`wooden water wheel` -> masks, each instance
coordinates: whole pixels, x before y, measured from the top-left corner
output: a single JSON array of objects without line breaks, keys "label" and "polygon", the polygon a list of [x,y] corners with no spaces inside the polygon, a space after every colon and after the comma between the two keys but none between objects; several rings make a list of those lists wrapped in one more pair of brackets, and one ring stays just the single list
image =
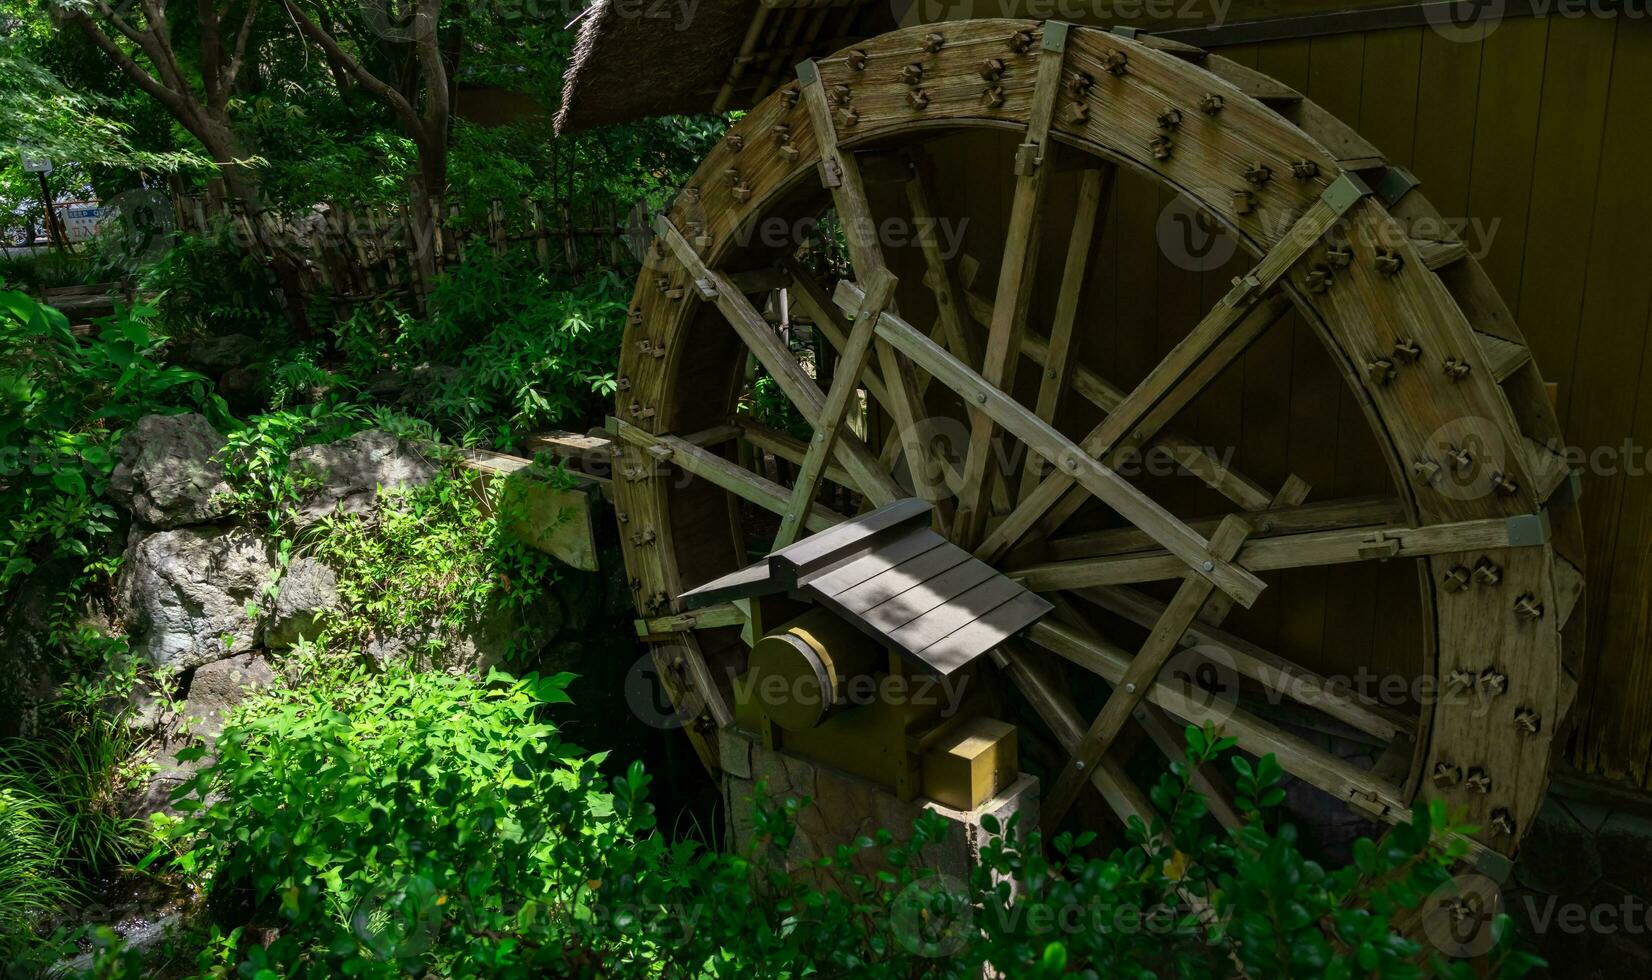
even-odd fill
[{"label": "wooden water wheel", "polygon": [[[717,727],[731,725],[729,679],[748,655],[737,608],[685,609],[675,598],[780,544],[913,493],[935,500],[935,530],[1056,605],[1056,612],[991,653],[1065,762],[1045,775],[1045,817],[1057,819],[1091,786],[1122,816],[1151,808],[1112,750],[1140,724],[1162,741],[1197,710],[1198,690],[1162,667],[1187,646],[1233,671],[1247,695],[1222,723],[1248,753],[1276,753],[1287,772],[1376,820],[1405,820],[1414,799],[1443,796],[1479,826],[1480,856],[1511,855],[1544,794],[1552,752],[1574,689],[1564,654],[1581,649],[1581,542],[1575,499],[1549,398],[1517,326],[1466,246],[1452,237],[1410,175],[1302,94],[1225,58],[1143,35],[1016,20],[983,20],[899,30],[812,63],[733,125],[656,227],[620,354],[614,488],[629,576],[662,677],[708,767],[717,767]],[[1344,411],[1320,452],[1336,454],[1340,486],[1369,492],[1329,497],[1282,466],[1266,419],[1197,407],[1271,330],[1293,330],[1283,372]],[[1158,296],[1149,317],[1120,317],[1134,284],[1123,271],[1096,285],[1094,254],[1108,238],[1118,268],[1157,245],[1106,231],[1110,211],[1178,198],[1198,220],[1219,222],[1240,253],[1225,269]],[[815,434],[800,440],[737,411],[754,360]],[[830,212],[842,227],[851,270],[837,283],[798,259],[797,227]],[[1366,766],[1321,748],[1270,709],[1306,709],[1385,748]],[[1352,595],[1362,616],[1325,612],[1318,645],[1267,627],[1307,593]],[[1331,674],[1342,644],[1417,682],[1398,698]],[[801,357],[760,308],[783,285],[786,306],[811,321],[819,353]],[[1108,692],[1098,713],[1079,710],[1073,671],[1099,674]],[[1128,473],[1123,461],[1151,449],[1176,463],[1176,476]],[[956,252],[933,229],[949,215],[971,221]],[[1247,455],[1270,457],[1271,483],[1246,476]],[[888,219],[909,222],[915,241],[894,241]],[[1206,447],[1227,438],[1239,447],[1231,459]],[[1278,383],[1253,367],[1245,389]]]}]

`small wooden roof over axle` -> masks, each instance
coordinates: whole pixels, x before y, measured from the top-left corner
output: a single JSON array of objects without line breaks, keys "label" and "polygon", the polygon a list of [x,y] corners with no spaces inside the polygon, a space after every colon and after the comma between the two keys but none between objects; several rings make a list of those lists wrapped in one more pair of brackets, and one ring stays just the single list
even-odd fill
[{"label": "small wooden roof over axle", "polygon": [[942,675],[951,674],[1041,618],[1053,605],[930,530],[928,502],[907,498],[832,527],[771,554],[762,561],[682,594],[689,609],[735,599],[787,593],[829,608],[880,643],[909,656]]}]

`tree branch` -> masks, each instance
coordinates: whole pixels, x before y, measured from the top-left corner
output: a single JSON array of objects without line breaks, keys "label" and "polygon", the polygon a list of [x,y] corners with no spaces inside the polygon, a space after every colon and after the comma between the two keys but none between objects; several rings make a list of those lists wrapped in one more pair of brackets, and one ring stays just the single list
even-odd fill
[{"label": "tree branch", "polygon": [[248,0],[246,12],[236,38],[235,46],[230,62],[225,70],[222,88],[222,105],[227,105],[227,101],[234,89],[238,75],[243,66],[255,18],[259,8],[260,0]]},{"label": "tree branch", "polygon": [[140,65],[82,11],[77,11],[69,15],[69,19],[81,29],[95,45],[113,60],[119,69],[140,88],[158,101],[182,121],[188,113],[188,107],[183,98],[163,84]]},{"label": "tree branch", "polygon": [[197,0],[197,14],[200,25],[200,57],[203,88],[209,105],[217,105],[221,84],[221,69],[222,42],[220,32],[220,20],[215,0]]},{"label": "tree branch", "polygon": [[[428,136],[439,139],[445,137],[450,103],[446,69],[441,50],[438,19],[442,0],[420,0],[415,40],[416,49],[424,78],[425,96],[425,124]],[[431,193],[439,193],[440,189],[432,188]]]},{"label": "tree branch", "polygon": [[332,36],[320,27],[300,8],[289,0],[283,0],[283,4],[294,19],[302,33],[320,47],[328,60],[354,79],[365,89],[386,102],[416,137],[423,134],[423,122],[413,105],[400,93],[370,72],[344,50]]}]

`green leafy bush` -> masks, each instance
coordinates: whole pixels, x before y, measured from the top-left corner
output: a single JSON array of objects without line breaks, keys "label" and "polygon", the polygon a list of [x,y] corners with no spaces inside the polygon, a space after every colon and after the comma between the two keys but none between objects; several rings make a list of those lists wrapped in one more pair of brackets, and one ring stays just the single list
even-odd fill
[{"label": "green leafy bush", "polygon": [[386,301],[363,305],[337,329],[336,345],[346,358],[346,373],[360,381],[386,370],[409,372],[422,367],[436,367],[424,397],[411,408],[470,443],[509,445],[524,432],[598,418],[615,389],[614,352],[621,338],[629,286],[613,273],[596,274],[575,283],[554,282],[527,254],[477,253],[443,277],[430,296],[427,316],[418,319]]},{"label": "green leafy bush", "polygon": [[[394,670],[382,677],[334,676],[306,689],[284,691],[241,710],[224,731],[216,760],[183,789],[185,817],[167,832],[178,868],[197,880],[220,917],[213,927],[219,952],[248,976],[392,976],[404,973],[505,977],[974,977],[985,963],[1014,977],[1319,977],[1520,976],[1533,961],[1504,947],[1485,975],[1433,956],[1392,930],[1391,917],[1440,884],[1463,846],[1442,810],[1421,807],[1382,841],[1362,845],[1356,866],[1330,873],[1301,856],[1290,828],[1268,829],[1281,773],[1272,759],[1234,765],[1248,825],[1231,834],[1213,832],[1190,781],[1196,768],[1215,764],[1232,745],[1209,730],[1190,729],[1188,753],[1152,793],[1168,816],[1103,856],[1090,836],[1059,835],[1046,849],[1013,821],[989,844],[969,882],[955,882],[922,867],[925,853],[945,838],[949,824],[931,812],[897,835],[882,829],[820,860],[791,865],[785,858],[804,799],[757,807],[751,853],[721,853],[661,834],[647,799],[649,778],[637,764],[611,780],[600,773],[602,760],[562,741],[545,710],[566,700],[568,676],[474,679]],[[257,931],[276,937],[267,947],[232,938]]]},{"label": "green leafy bush", "polygon": [[382,495],[373,520],[347,514],[327,518],[307,550],[337,570],[342,612],[328,620],[319,638],[330,648],[358,649],[371,636],[423,637],[423,662],[443,664],[452,638],[462,631],[477,631],[498,616],[508,630],[511,612],[541,600],[556,576],[554,560],[517,542],[497,506],[502,480],[479,494],[471,476],[446,469],[428,484]]},{"label": "green leafy bush", "polygon": [[313,485],[316,475],[294,470],[289,461],[291,454],[302,446],[338,441],[370,426],[370,414],[358,406],[326,398],[310,404],[268,412],[235,426],[228,435],[223,455],[226,479],[231,485],[236,510],[246,518],[262,520],[271,531],[281,531]]},{"label": "green leafy bush", "polygon": [[160,363],[154,355],[162,339],[151,332],[148,321],[154,310],[142,306],[122,310],[98,322],[96,336],[83,341],[72,333],[64,315],[17,292],[0,292],[0,596],[5,594],[44,560],[66,556],[89,561],[108,547],[117,514],[102,497],[115,461],[111,451],[123,428],[146,414],[220,405],[195,373]]},{"label": "green leafy bush", "polygon": [[279,329],[285,324],[269,275],[256,258],[238,241],[230,223],[219,220],[205,234],[178,234],[156,263],[140,275],[141,291],[158,296],[156,310],[162,323],[175,335],[219,335],[237,333],[260,337],[273,328]]}]

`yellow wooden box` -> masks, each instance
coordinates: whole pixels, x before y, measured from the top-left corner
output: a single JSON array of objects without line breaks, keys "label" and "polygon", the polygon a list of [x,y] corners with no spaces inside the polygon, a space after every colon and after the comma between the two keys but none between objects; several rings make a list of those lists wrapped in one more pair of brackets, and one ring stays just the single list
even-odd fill
[{"label": "yellow wooden box", "polygon": [[962,721],[925,752],[922,759],[922,795],[956,810],[974,810],[1015,780],[1018,772],[1017,736],[1015,726],[995,719],[977,716]]}]

